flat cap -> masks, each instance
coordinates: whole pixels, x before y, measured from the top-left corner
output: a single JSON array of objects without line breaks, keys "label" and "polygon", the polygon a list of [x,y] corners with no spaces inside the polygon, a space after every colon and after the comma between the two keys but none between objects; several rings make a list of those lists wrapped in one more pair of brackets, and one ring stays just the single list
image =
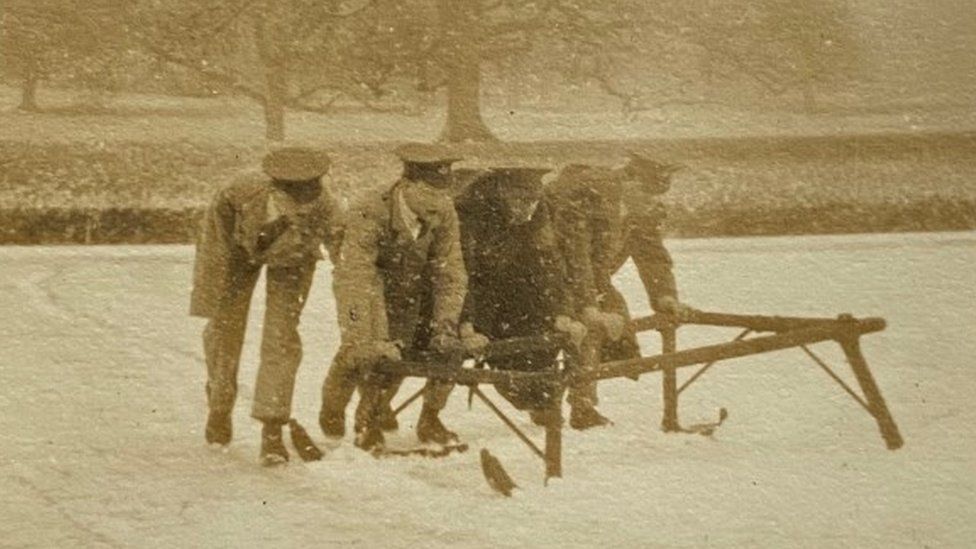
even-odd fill
[{"label": "flat cap", "polygon": [[394,152],[404,163],[421,164],[450,164],[462,160],[462,158],[448,147],[443,145],[422,143],[410,143],[399,146]]},{"label": "flat cap", "polygon": [[305,181],[319,178],[328,172],[331,165],[331,161],[328,155],[323,151],[306,147],[287,147],[270,151],[264,158],[262,164],[263,171],[271,178],[281,181]]}]

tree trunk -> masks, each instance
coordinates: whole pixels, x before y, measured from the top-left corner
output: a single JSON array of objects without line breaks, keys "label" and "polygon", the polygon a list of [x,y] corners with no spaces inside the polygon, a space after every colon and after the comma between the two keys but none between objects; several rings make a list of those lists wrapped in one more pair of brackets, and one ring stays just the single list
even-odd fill
[{"label": "tree trunk", "polygon": [[21,101],[18,107],[21,110],[32,112],[36,112],[38,108],[36,97],[39,81],[39,76],[33,63],[29,63],[26,70],[21,89]]},{"label": "tree trunk", "polygon": [[801,80],[800,85],[804,112],[807,114],[813,114],[817,112],[818,104],[817,106],[816,88],[818,79],[817,50],[817,42],[819,34],[812,34],[806,31],[801,37]]},{"label": "tree trunk", "polygon": [[270,141],[282,141],[285,137],[285,110],[288,89],[287,82],[287,69],[274,35],[276,29],[268,27],[264,18],[259,18],[256,23],[255,32],[258,53],[264,73],[265,81],[265,90],[263,108],[265,121],[266,139]]},{"label": "tree trunk", "polygon": [[803,107],[805,114],[814,114],[818,111],[818,107],[815,89],[816,83],[808,78],[801,83],[802,89]]},{"label": "tree trunk", "polygon": [[450,142],[479,141],[493,141],[497,140],[483,120],[480,109],[481,103],[481,36],[478,28],[480,17],[480,3],[454,0],[438,0],[438,14],[444,32],[443,37],[445,46],[444,57],[447,74],[447,118],[439,140]]},{"label": "tree trunk", "polygon": [[280,97],[274,97],[273,88],[269,84],[268,91],[268,96],[265,101],[263,110],[264,112],[266,135],[266,139],[270,141],[282,141],[285,137],[285,111],[283,102]]}]

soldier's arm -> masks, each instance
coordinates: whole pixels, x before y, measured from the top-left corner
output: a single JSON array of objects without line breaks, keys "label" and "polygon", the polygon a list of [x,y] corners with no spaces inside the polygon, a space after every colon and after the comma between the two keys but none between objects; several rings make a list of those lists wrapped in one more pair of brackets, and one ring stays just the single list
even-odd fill
[{"label": "soldier's arm", "polygon": [[542,228],[536,238],[537,255],[541,277],[543,297],[550,320],[554,321],[557,316],[575,317],[578,315],[574,297],[568,282],[567,267],[565,259],[560,252],[554,230],[550,224]]},{"label": "soldier's arm", "polygon": [[389,340],[385,299],[382,279],[376,264],[381,226],[367,210],[359,210],[351,213],[346,224],[346,233],[339,249],[338,260],[333,259],[335,266],[333,288],[337,305],[338,321],[341,333],[341,346],[345,348],[361,346],[371,343]]},{"label": "soldier's arm", "polygon": [[323,198],[325,222],[322,228],[322,240],[332,262],[337,263],[339,251],[345,231],[345,225],[350,214],[347,203],[338,193],[327,185],[323,185]]},{"label": "soldier's arm", "polygon": [[204,214],[197,241],[194,269],[194,283],[191,301],[191,314],[195,316],[212,317],[216,312],[217,305],[230,279],[234,261],[238,259],[241,253],[234,239],[234,232],[236,211],[230,197],[230,188],[224,188],[217,192]]},{"label": "soldier's arm", "polygon": [[435,334],[456,334],[466,295],[468,278],[464,263],[458,218],[453,206],[448,202],[443,210],[442,222],[435,230],[433,246],[429,260],[432,262],[434,301],[433,317]]},{"label": "soldier's arm", "polygon": [[635,233],[629,244],[631,257],[636,267],[653,309],[658,312],[660,300],[664,297],[671,297],[677,300],[677,290],[676,281],[672,271],[673,261],[663,242],[660,230],[660,220],[653,218],[638,219],[639,225],[634,228]]},{"label": "soldier's arm", "polygon": [[576,311],[580,312],[587,307],[596,307],[598,303],[598,291],[594,272],[591,227],[585,216],[570,207],[554,212],[554,226],[560,249],[564,258],[567,290],[572,295]]},{"label": "soldier's arm", "polygon": [[[479,276],[481,268],[478,259],[478,243],[475,237],[473,228],[460,223],[459,225],[461,242],[461,248],[464,266],[469,279]],[[461,317],[461,321],[474,323],[478,310],[478,306],[476,293],[467,289],[463,303]],[[462,214],[459,210],[459,216]]]}]

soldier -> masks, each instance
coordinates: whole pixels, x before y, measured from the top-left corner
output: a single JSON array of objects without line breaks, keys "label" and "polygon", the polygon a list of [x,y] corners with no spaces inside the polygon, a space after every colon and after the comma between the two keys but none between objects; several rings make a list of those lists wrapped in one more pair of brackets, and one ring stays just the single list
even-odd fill
[{"label": "soldier", "polygon": [[323,244],[331,250],[339,238],[339,210],[332,196],[324,190],[321,180],[331,165],[326,154],[308,148],[284,148],[272,152],[263,159],[263,174],[247,175],[218,191],[204,217],[197,244],[191,314],[208,319],[203,338],[208,373],[206,387],[209,409],[205,438],[209,443],[227,445],[232,439],[232,410],[236,398],[238,369],[250,302],[262,265],[266,266],[266,307],[252,416],[263,422],[260,458],[268,466],[289,460],[281,437],[282,425],[289,421],[295,376],[302,357],[302,346],[297,327]]},{"label": "soldier", "polygon": [[[586,330],[583,325],[571,319],[574,309],[566,284],[565,265],[555,238],[547,205],[543,200],[542,176],[551,170],[531,168],[496,168],[469,186],[456,202],[462,233],[462,247],[469,276],[469,290],[462,318],[472,322],[474,329],[492,339],[540,335],[554,330],[568,332],[577,344],[581,343]],[[555,395],[551,387],[526,385],[520,384],[497,385],[496,389],[519,409],[528,409],[537,423],[545,421],[541,411],[547,407],[549,398],[561,398],[561,394]],[[499,369],[519,368],[529,370],[545,368],[556,359],[555,354],[543,351],[519,356],[516,361],[492,362]]]},{"label": "soldier", "polygon": [[[670,188],[670,177],[677,167],[660,163],[632,152],[626,164],[618,169],[569,164],[548,187],[548,194],[562,248],[569,264],[568,274],[583,320],[591,322],[601,320],[605,335],[598,361],[620,360],[639,356],[640,351],[635,334],[626,327],[629,316],[625,299],[612,284],[611,277],[630,257],[634,261],[654,311],[669,314],[680,314],[689,308],[678,301],[677,289],[672,270],[672,260],[661,239],[660,228],[666,213],[659,197]],[[571,398],[597,405],[596,383],[591,383],[570,394]],[[577,418],[577,427],[583,428],[610,423],[602,415],[596,413]]]},{"label": "soldier", "polygon": [[[327,436],[341,436],[344,426],[344,410],[362,373],[368,377],[360,388],[360,403],[355,418],[356,446],[369,450],[383,446],[380,413],[401,381],[369,375],[370,365],[381,359],[399,359],[402,351],[451,351],[464,347],[473,349],[485,343],[485,338],[458,324],[468,282],[460,247],[457,215],[447,191],[452,184],[451,165],[458,160],[439,147],[415,144],[401,147],[397,152],[405,166],[402,177],[386,192],[351,212],[336,271],[335,292],[342,335],[341,347],[324,382],[320,425]],[[417,429],[419,441],[446,444],[457,440],[457,435],[445,427],[439,417],[452,385],[428,381]]]}]

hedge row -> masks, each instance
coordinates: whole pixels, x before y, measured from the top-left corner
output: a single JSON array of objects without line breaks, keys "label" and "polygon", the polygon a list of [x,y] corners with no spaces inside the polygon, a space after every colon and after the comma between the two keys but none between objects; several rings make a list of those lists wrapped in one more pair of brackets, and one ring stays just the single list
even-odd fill
[{"label": "hedge row", "polygon": [[[678,236],[699,236],[952,230],[976,229],[976,134],[959,133],[816,137],[507,143],[485,153],[472,146],[461,147],[463,156],[486,165],[503,165],[510,162],[556,167],[572,162],[605,162],[626,149],[640,149],[661,159],[685,164],[666,199],[671,211],[670,232]],[[90,142],[38,143],[0,140],[0,243],[172,243],[192,241],[199,213],[219,186],[239,171],[259,165],[262,152],[259,147],[187,142]],[[347,194],[371,192],[397,177],[399,166],[391,151],[395,143],[325,145],[334,158],[333,179]]]},{"label": "hedge row", "polygon": [[[837,203],[813,208],[799,207],[775,209],[755,208],[689,209],[673,208],[668,220],[668,234],[677,237],[696,237],[925,231],[976,230],[976,201],[949,201],[936,198],[898,205],[885,205],[881,208],[845,203]],[[105,209],[20,208],[16,209],[0,209],[0,244],[172,244],[193,242],[203,209],[198,208],[166,209],[111,208]]]}]

